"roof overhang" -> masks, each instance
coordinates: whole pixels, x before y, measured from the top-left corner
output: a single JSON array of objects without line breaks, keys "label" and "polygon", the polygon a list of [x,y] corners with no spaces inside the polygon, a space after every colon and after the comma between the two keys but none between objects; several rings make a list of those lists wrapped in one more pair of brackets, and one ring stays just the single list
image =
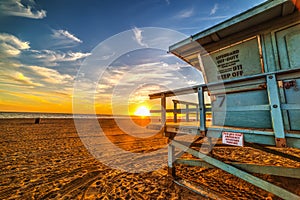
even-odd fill
[{"label": "roof overhang", "polygon": [[[194,67],[199,68],[199,62],[198,55],[201,51],[205,52],[209,52],[233,43],[234,42],[238,42],[233,40],[242,40],[248,38],[252,36],[257,35],[257,32],[261,31],[267,27],[266,23],[272,21],[274,25],[272,26],[276,26],[277,20],[286,16],[295,14],[299,14],[297,7],[300,8],[300,0],[269,0],[253,8],[231,18],[221,23],[194,35],[169,47],[169,51],[178,57],[182,59]],[[225,42],[222,40],[228,40]]]}]

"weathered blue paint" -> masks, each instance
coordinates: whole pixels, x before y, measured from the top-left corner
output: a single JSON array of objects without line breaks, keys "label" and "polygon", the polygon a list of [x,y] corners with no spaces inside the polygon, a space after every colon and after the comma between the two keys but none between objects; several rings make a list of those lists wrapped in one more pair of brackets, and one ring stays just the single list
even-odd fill
[{"label": "weathered blue paint", "polygon": [[192,149],[173,140],[172,143],[175,147],[179,148],[184,151],[189,153],[196,157],[201,159],[206,162],[227,172],[232,174],[252,184],[263,189],[272,193],[284,199],[295,200],[299,200],[300,196],[299,196],[279,187],[268,182],[258,178],[244,171],[225,163],[211,157],[198,151]]},{"label": "weathered blue paint", "polygon": [[[177,95],[184,95],[193,92],[198,94],[200,117],[200,126],[183,126],[167,125],[166,130],[170,132],[200,135],[205,131],[207,138],[220,138],[224,131],[243,133],[245,142],[249,142],[280,147],[286,146],[300,148],[300,21],[300,13],[291,0],[271,0],[264,3],[208,29],[207,29],[169,47],[170,52],[182,59],[203,72],[205,84],[192,87],[192,89],[182,89],[154,94],[150,95],[150,99],[160,98],[163,93],[165,98]],[[284,199],[300,199],[300,197],[223,162],[219,161],[173,141],[172,145],[178,147],[210,164],[235,175]],[[212,100],[212,126],[205,126],[206,113],[203,95],[205,91],[209,92]],[[276,167],[243,166],[249,170],[280,174],[280,169]],[[174,160],[171,146],[169,150],[170,162]],[[293,169],[287,169],[290,176],[295,177]],[[298,168],[295,173],[300,173]]]},{"label": "weathered blue paint", "polygon": [[[267,88],[270,105],[271,111],[272,126],[274,131],[276,140],[280,138],[280,139],[284,139],[285,137],[284,131],[284,127],[281,109],[281,103],[279,97],[279,93],[278,89],[276,76],[275,74],[271,74],[266,77],[267,81]],[[284,146],[286,145],[284,141]]]},{"label": "weathered blue paint", "polygon": [[[267,89],[262,89],[254,91],[237,92],[228,94],[224,100],[223,105],[226,100],[230,100],[226,107],[223,106],[219,107],[222,99],[220,98],[214,102],[216,105],[210,109],[206,109],[202,110],[201,118],[202,122],[200,125],[175,127],[175,125],[167,125],[168,131],[173,132],[178,132],[196,135],[203,135],[203,130],[207,130],[207,136],[212,137],[219,138],[222,131],[237,132],[244,133],[244,138],[246,142],[251,142],[269,145],[277,145],[276,139],[286,139],[286,146],[300,148],[300,132],[288,133],[289,129],[285,129],[282,120],[282,111],[286,110],[290,112],[294,112],[299,111],[300,107],[299,98],[295,99],[290,98],[291,103],[287,104],[280,101],[279,94],[278,81],[283,81],[294,79],[299,80],[295,77],[300,77],[300,69],[292,69],[290,70],[282,70],[274,72],[268,72],[263,74],[243,77],[236,80],[224,82],[225,87],[230,87],[240,85],[244,86],[258,84],[266,85]],[[213,112],[214,124],[216,124],[218,118],[222,119],[222,113],[223,115],[228,108],[225,123],[225,128],[221,123],[215,127],[200,127],[202,123],[204,125],[205,114],[208,110]],[[205,108],[205,103],[202,99],[202,94],[209,87],[204,84],[196,87],[193,91],[198,93],[200,101],[199,107]],[[163,96],[172,96],[170,91],[155,94],[155,98]],[[240,97],[246,94],[250,94],[248,99],[244,97],[248,101],[241,101]],[[186,93],[185,89],[177,90],[177,93],[187,94]],[[179,110],[178,108],[175,112],[180,113],[185,113],[185,109]],[[298,125],[300,120],[290,121],[296,125]],[[291,96],[296,93],[292,92],[295,89],[291,88],[286,92],[291,91]],[[237,126],[228,126],[229,122],[234,123]],[[190,112],[196,112],[197,109],[190,108]],[[210,88],[215,88],[217,85],[210,84]],[[174,112],[173,109],[167,109],[166,112]],[[220,117],[216,116],[220,113]],[[251,126],[247,126],[247,122]],[[271,119],[271,113],[273,112],[272,117]],[[270,125],[266,126],[267,122]],[[187,90],[191,91],[189,87]],[[256,102],[254,105],[251,103]],[[272,76],[272,79],[268,78]]]},{"label": "weathered blue paint", "polygon": [[198,90],[198,98],[200,114],[200,131],[206,131],[206,110],[204,98],[204,91],[202,87],[199,87]]},{"label": "weathered blue paint", "polygon": [[[273,37],[276,42],[276,46],[278,50],[278,67],[281,69],[291,69],[300,68],[300,56],[299,52],[300,36],[300,24],[296,24],[284,29],[280,30],[274,32]],[[296,85],[285,88],[283,88],[284,92],[283,95],[287,104],[300,104],[300,92],[297,87],[298,87],[300,83],[300,79],[296,79],[294,80],[290,80],[284,81],[283,85],[286,85],[288,81],[295,81]],[[288,110],[285,116],[285,121],[288,121],[290,130],[300,130],[300,111]]]},{"label": "weathered blue paint", "polygon": [[[267,174],[271,175],[287,177],[294,178],[299,178],[300,180],[300,168],[294,168],[279,166],[268,166],[252,164],[245,163],[231,162],[227,162],[227,164],[228,164],[251,173]],[[207,168],[214,168],[214,166],[203,161],[204,160],[194,159],[177,159],[175,162],[179,164],[183,164],[185,165],[202,167]]]}]

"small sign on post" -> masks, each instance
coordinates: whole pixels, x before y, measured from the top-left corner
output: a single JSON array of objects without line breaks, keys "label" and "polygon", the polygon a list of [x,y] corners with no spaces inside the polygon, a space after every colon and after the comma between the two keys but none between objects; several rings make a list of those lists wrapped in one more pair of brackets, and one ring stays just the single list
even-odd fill
[{"label": "small sign on post", "polygon": [[244,138],[242,133],[230,132],[222,132],[222,143],[225,144],[236,146],[244,146]]}]

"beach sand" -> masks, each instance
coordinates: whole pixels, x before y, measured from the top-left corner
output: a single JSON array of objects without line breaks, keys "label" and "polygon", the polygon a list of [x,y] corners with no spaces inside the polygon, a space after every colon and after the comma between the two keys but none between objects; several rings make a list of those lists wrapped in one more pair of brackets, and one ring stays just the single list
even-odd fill
[{"label": "beach sand", "polygon": [[[87,149],[78,135],[73,119],[42,119],[40,124],[34,124],[34,119],[1,119],[0,124],[0,140],[1,144],[0,151],[0,199],[208,199],[174,183],[172,178],[168,174],[165,165],[161,168],[141,173],[130,173],[131,165],[132,158],[114,152],[112,157],[109,149],[101,155],[105,162],[95,158]],[[202,187],[209,192],[220,194],[219,198],[240,199],[280,199],[273,195],[242,180],[218,169],[210,169],[177,165],[177,175],[187,180]],[[124,133],[117,125],[113,119],[101,119],[99,122],[109,141],[125,151],[135,154],[139,153],[147,157],[147,153],[156,151],[166,146],[167,140],[158,133],[146,138],[138,138]],[[252,161],[253,163],[266,162],[270,164],[300,167],[300,163],[292,160],[273,157],[268,154],[249,148],[234,149],[229,147],[214,148],[213,154],[221,159],[225,160]],[[292,191],[300,196],[300,181],[295,179],[284,179],[279,177],[264,175],[258,176]],[[82,130],[86,130],[86,138],[91,136],[96,128],[90,119],[82,119],[76,123],[80,123]],[[161,155],[148,158],[146,165],[154,166],[160,162]],[[296,156],[300,156],[300,151],[296,149],[283,149]],[[109,164],[125,166],[129,171],[111,168]],[[145,126],[144,122],[139,121],[138,125]],[[96,141],[98,137],[91,139]],[[162,154],[167,152],[162,150]]]}]

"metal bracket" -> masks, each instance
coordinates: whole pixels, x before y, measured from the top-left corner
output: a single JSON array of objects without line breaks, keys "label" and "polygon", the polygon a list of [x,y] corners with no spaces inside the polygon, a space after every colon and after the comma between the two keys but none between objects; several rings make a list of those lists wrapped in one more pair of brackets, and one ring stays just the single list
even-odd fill
[{"label": "metal bracket", "polygon": [[283,83],[283,87],[286,89],[290,89],[292,86],[294,89],[294,91],[299,91],[299,87],[298,89],[296,80],[287,80],[289,81],[284,81]]},{"label": "metal bracket", "polygon": [[276,138],[275,142],[276,140],[276,147],[283,148],[287,147],[286,144],[286,138]]}]

